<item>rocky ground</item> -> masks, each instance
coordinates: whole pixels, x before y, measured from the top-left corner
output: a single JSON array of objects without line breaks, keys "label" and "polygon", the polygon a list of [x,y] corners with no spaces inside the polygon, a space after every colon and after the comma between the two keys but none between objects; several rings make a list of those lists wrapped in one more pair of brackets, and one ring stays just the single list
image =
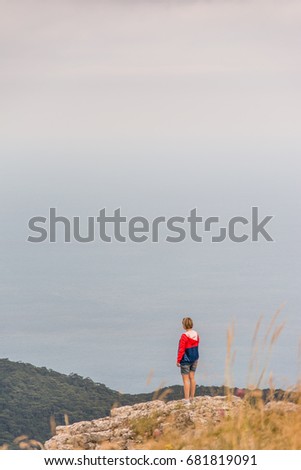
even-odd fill
[{"label": "rocky ground", "polygon": [[171,427],[185,430],[187,426],[202,425],[220,422],[224,417],[237,412],[246,405],[244,401],[237,397],[214,397],[204,396],[195,398],[194,402],[188,405],[182,400],[166,402],[158,400],[138,404],[131,406],[125,406],[112,409],[109,417],[76,423],[66,426],[57,426],[55,435],[45,443],[45,449],[51,450],[58,449],[62,450],[85,449],[134,449],[148,437],[157,437],[166,432]]}]

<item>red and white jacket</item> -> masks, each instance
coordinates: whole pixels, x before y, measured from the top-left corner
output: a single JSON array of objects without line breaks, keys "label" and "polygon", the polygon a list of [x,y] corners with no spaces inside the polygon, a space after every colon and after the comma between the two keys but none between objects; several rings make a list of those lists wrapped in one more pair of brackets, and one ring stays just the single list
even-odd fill
[{"label": "red and white jacket", "polygon": [[199,337],[198,333],[194,330],[191,329],[184,332],[181,336],[179,343],[177,359],[177,362],[183,364],[190,364],[196,361],[199,357],[199,353],[198,349],[199,343]]}]

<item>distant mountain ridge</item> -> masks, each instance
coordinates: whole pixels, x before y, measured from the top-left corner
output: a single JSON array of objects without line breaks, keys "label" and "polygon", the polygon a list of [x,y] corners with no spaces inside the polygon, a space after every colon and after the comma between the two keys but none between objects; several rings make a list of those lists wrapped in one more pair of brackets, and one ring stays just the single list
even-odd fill
[{"label": "distant mountain ridge", "polygon": [[[135,404],[150,401],[156,398],[163,398],[168,401],[182,398],[183,388],[179,385],[163,388],[155,392],[135,394],[122,394],[107,387],[103,384],[94,382],[89,378],[84,378],[76,374],[67,375],[42,367],[36,367],[31,364],[11,361],[7,359],[0,359],[0,445],[7,443],[14,447],[13,442],[16,437],[24,434],[31,438],[43,442],[51,438],[50,419],[57,425],[64,425],[67,419],[70,424],[81,421],[98,419],[109,415],[112,407]],[[197,386],[196,395],[201,396],[207,395],[211,396],[224,395],[226,391],[225,387],[211,386],[213,387]]]}]

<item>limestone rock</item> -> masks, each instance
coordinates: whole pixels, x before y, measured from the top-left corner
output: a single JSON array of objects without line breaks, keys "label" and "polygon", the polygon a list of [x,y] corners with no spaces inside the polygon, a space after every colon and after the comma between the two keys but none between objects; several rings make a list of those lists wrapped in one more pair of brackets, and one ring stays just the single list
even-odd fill
[{"label": "limestone rock", "polygon": [[67,426],[57,426],[55,435],[45,443],[45,449],[50,450],[58,449],[62,450],[81,449],[103,449],[107,448],[124,449],[135,448],[135,444],[141,443],[146,436],[156,438],[167,430],[171,420],[175,428],[182,429],[196,425],[206,425],[210,423],[217,423],[230,414],[235,413],[243,406],[245,406],[245,402],[237,397],[215,397],[204,396],[195,398],[193,403],[187,405],[181,400],[166,402],[158,400],[128,406],[124,406],[112,409],[109,417],[75,423]]}]

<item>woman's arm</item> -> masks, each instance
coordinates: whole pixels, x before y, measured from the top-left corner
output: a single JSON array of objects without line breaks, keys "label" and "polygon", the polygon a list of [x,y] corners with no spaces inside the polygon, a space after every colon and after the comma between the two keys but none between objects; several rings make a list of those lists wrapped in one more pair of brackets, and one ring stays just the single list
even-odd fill
[{"label": "woman's arm", "polygon": [[177,364],[179,364],[183,357],[185,352],[187,341],[187,337],[185,333],[184,332],[181,336],[179,343],[178,350],[177,360]]}]

